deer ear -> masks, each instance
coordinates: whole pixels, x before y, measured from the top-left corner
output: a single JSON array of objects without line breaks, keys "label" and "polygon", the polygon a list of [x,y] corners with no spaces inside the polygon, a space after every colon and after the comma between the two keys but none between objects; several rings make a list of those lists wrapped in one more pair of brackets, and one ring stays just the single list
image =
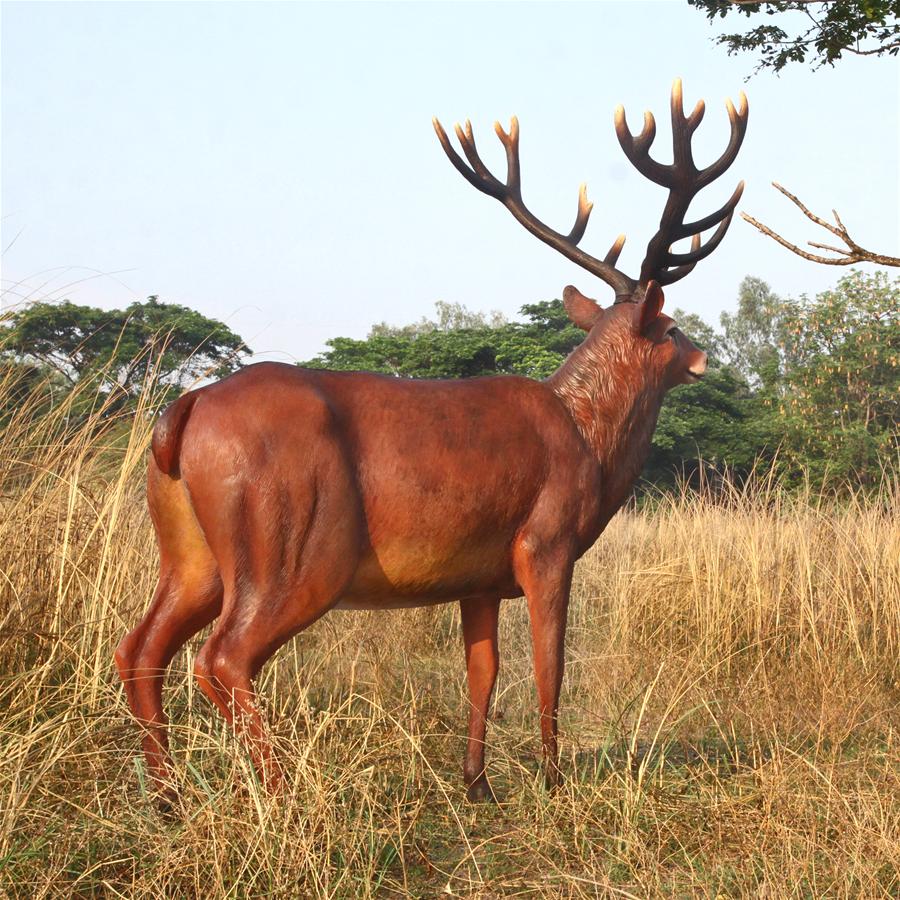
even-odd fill
[{"label": "deer ear", "polygon": [[641,306],[640,331],[643,332],[656,321],[662,309],[664,301],[664,295],[661,287],[656,281],[651,280],[646,287],[644,299]]},{"label": "deer ear", "polygon": [[578,327],[585,331],[590,331],[602,311],[601,307],[594,301],[584,296],[574,286],[568,285],[563,292],[563,305],[570,320]]}]

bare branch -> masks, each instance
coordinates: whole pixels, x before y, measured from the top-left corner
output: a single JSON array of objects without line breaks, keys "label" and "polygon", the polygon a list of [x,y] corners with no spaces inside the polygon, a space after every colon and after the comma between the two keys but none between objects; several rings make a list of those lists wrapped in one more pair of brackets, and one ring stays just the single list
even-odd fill
[{"label": "bare branch", "polygon": [[742,218],[760,231],[797,255],[805,259],[826,265],[849,265],[862,262],[869,262],[874,264],[895,267],[900,267],[900,258],[877,253],[867,250],[859,245],[849,234],[836,210],[832,210],[837,226],[833,225],[812,212],[794,195],[777,183],[773,182],[773,186],[792,201],[811,221],[838,237],[847,246],[847,250],[811,241],[807,243],[812,247],[840,254],[840,257],[828,257],[810,253],[791,243],[767,226],[746,213],[741,213]]},{"label": "bare branch", "polygon": [[773,186],[792,201],[807,217],[817,224],[839,237],[843,238],[846,232],[839,220],[837,228],[810,211],[798,198],[782,186],[776,182],[772,182]]},{"label": "bare branch", "polygon": [[807,241],[808,245],[818,249],[827,250],[844,255],[849,255],[851,251],[849,251],[829,245],[819,243],[811,241]]}]

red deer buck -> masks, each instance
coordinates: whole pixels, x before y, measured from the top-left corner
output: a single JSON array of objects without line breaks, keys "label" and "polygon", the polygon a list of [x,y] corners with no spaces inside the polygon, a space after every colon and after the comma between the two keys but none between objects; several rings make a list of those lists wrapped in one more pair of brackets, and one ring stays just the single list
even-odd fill
[{"label": "red deer buck", "polygon": [[[257,770],[270,786],[282,779],[254,693],[254,677],[280,646],[330,610],[392,609],[459,601],[471,706],[463,770],[470,800],[492,798],[484,763],[486,718],[498,668],[498,617],[501,600],[525,595],[530,618],[545,775],[548,787],[558,783],[557,710],[563,673],[567,608],[574,564],[596,540],[626,498],[645,461],[664,395],[671,387],[703,378],[708,360],[662,311],[664,287],[683,277],[720,243],[731,220],[744,183],[719,210],[687,224],[684,217],[694,196],[726,170],[737,156],[749,114],[743,93],[739,111],[728,101],[731,135],[723,155],[704,169],[694,164],[690,141],[704,114],[703,101],[686,117],[678,80],[671,95],[674,162],[664,165],[648,155],[657,129],[649,111],[639,136],[631,134],[620,106],[614,116],[621,148],[640,173],[669,192],[658,230],[649,242],[637,281],[616,268],[624,235],[601,260],[578,248],[592,207],[581,188],[575,225],[567,236],[550,229],[527,210],[521,196],[518,123],[513,117],[509,133],[494,126],[508,157],[506,183],[493,176],[478,156],[470,124],[455,129],[468,166],[435,119],[435,131],[450,161],[475,188],[499,200],[528,231],[615,289],[615,302],[605,309],[570,285],[562,294],[569,318],[588,335],[545,382],[510,375],[457,380],[408,380],[372,374],[309,370],[285,364],[261,363],[184,395],[165,411],[154,430],[146,491],[160,550],[160,576],[152,603],[141,623],[122,640],[115,655],[130,707],[141,728],[149,772],[165,800],[174,794],[161,694],[164,674],[176,651],[194,634],[216,621],[195,662],[198,683],[227,720],[246,735]],[[672,243],[691,237],[690,250],[675,253]],[[701,233],[715,226],[712,237],[701,246]]]}]

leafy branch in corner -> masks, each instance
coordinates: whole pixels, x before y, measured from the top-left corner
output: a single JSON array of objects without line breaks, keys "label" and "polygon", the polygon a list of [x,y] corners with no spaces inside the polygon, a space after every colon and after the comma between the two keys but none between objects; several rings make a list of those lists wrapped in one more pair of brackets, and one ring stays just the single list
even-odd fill
[{"label": "leafy branch in corner", "polygon": [[[747,32],[723,34],[717,37],[716,42],[727,47],[728,53],[734,55],[744,52],[759,52],[760,58],[755,71],[770,69],[777,73],[789,64],[810,62],[814,68],[834,64],[846,53],[862,56],[896,56],[900,50],[900,0],[825,0],[773,0],[769,2],[748,2],[744,0],[688,0],[689,4],[702,10],[710,21],[736,14],[758,22],[760,16],[769,17],[769,24],[758,24]],[[771,24],[774,16],[779,16],[779,24]]]}]

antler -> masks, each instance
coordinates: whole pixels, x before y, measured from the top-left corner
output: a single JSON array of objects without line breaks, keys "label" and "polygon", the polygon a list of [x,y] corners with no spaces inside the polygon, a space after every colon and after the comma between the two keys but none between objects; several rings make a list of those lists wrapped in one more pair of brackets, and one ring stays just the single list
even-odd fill
[{"label": "antler", "polygon": [[[690,116],[684,117],[681,79],[675,79],[671,95],[671,111],[673,138],[673,164],[661,164],[648,155],[656,133],[655,119],[650,112],[645,112],[642,131],[636,138],[627,126],[624,109],[621,105],[615,111],[615,128],[622,149],[638,171],[653,182],[669,189],[669,196],[660,221],[659,229],[650,241],[641,267],[640,284],[644,285],[652,279],[663,285],[671,284],[688,274],[700,260],[706,257],[718,246],[727,230],[744,186],[742,180],[728,201],[718,210],[694,222],[684,224],[684,217],[692,200],[699,191],[721,175],[734,161],[743,140],[747,125],[748,105],[744,93],[740,93],[740,109],[736,111],[730,99],[726,103],[731,129],[729,143],[720,158],[704,169],[698,170],[693,161],[691,139],[705,113],[705,103],[700,99]],[[670,249],[673,242],[692,236],[690,252],[674,253]],[[701,246],[701,233],[715,225],[719,226],[706,244]]]},{"label": "antler", "polygon": [[[645,112],[643,129],[636,138],[628,128],[623,107],[619,106],[615,113],[615,127],[620,144],[633,165],[650,180],[669,189],[669,196],[660,221],[659,229],[649,243],[638,282],[615,267],[626,238],[620,234],[603,260],[588,255],[577,246],[584,234],[593,205],[587,200],[585,184],[580,186],[576,221],[568,236],[554,231],[535,217],[522,201],[519,153],[519,127],[517,117],[512,117],[509,134],[496,122],[494,128],[507,152],[507,178],[504,184],[487,169],[477,152],[470,122],[466,121],[465,129],[456,123],[455,132],[469,165],[455,151],[439,121],[435,118],[433,124],[443,149],[453,165],[474,187],[500,201],[527,230],[574,262],[602,279],[615,289],[618,302],[641,298],[632,296],[652,279],[666,286],[685,276],[718,246],[728,228],[745,184],[741,181],[728,201],[718,210],[696,221],[685,224],[684,217],[693,198],[730,166],[739,151],[747,127],[748,107],[745,95],[741,91],[739,111],[729,99],[726,104],[731,126],[729,142],[721,158],[699,171],[692,160],[691,139],[705,112],[704,101],[699,101],[690,116],[684,117],[681,80],[676,78],[672,88],[671,103],[674,154],[672,165],[661,164],[648,155],[656,133],[655,119],[650,112]],[[690,252],[672,253],[672,243],[687,237],[692,237]],[[718,226],[712,237],[701,247],[701,233],[714,226]]]},{"label": "antler", "polygon": [[465,163],[452,146],[440,122],[434,117],[433,124],[440,143],[454,167],[477,189],[500,201],[527,230],[577,264],[600,278],[613,287],[618,296],[631,295],[637,286],[636,282],[615,267],[625,241],[624,234],[618,237],[602,261],[588,254],[577,246],[584,234],[593,204],[587,200],[585,184],[580,185],[575,224],[567,236],[552,229],[534,216],[522,201],[519,152],[519,126],[517,118],[513,116],[508,134],[497,121],[494,128],[506,151],[507,163],[507,176],[505,184],[495,177],[485,166],[476,149],[471,123],[467,120],[464,131],[460,124],[455,124],[455,132],[469,165]]}]

